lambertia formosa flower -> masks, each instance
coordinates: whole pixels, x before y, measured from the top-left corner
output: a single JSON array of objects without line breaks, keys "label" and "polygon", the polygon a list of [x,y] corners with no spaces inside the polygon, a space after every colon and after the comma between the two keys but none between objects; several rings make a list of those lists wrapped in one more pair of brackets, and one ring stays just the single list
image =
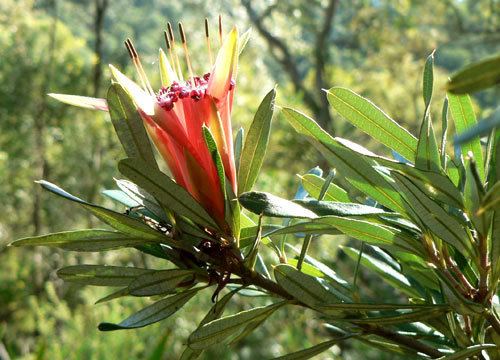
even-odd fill
[{"label": "lambertia formosa flower", "polygon": [[[225,176],[232,189],[232,193],[237,193],[237,187],[231,123],[231,115],[238,59],[238,30],[234,28],[224,36],[219,25],[219,35],[221,46],[214,63],[211,51],[210,40],[207,20],[205,20],[205,28],[210,65],[209,71],[200,76],[194,75],[189,56],[185,32],[180,22],[179,27],[181,44],[176,44],[173,30],[170,24],[165,32],[167,54],[160,48],[159,55],[159,64],[162,86],[157,92],[153,90],[146,75],[138,55],[131,41],[127,40],[125,44],[136,69],[140,84],[135,83],[112,65],[110,67],[113,80],[122,86],[132,99],[143,120],[147,132],[170,170],[175,181],[183,187],[206,209],[222,228],[228,228],[225,218],[225,190],[221,184],[217,167],[208,148],[205,134],[208,129],[215,142],[223,165]],[[55,98],[69,104],[107,111],[106,100],[58,94],[49,94]],[[179,46],[183,48],[188,76],[184,77],[177,50]]]}]

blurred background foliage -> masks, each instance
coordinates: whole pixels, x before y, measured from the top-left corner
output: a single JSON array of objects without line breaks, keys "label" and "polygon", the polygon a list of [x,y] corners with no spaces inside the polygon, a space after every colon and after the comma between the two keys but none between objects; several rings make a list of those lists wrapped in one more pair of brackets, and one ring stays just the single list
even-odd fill
[{"label": "blurred background foliage", "polygon": [[[120,300],[97,305],[92,304],[105,294],[98,288],[80,288],[62,283],[55,275],[57,267],[85,262],[154,267],[154,263],[128,251],[85,256],[42,248],[6,248],[9,242],[19,237],[67,229],[98,226],[96,222],[70,203],[41,192],[34,180],[47,179],[90,201],[111,206],[99,193],[104,189],[113,187],[113,177],[118,175],[115,162],[123,155],[106,114],[71,108],[50,100],[45,93],[52,92],[104,97],[109,79],[107,64],[112,63],[129,74],[133,72],[122,43],[127,36],[133,39],[153,82],[158,85],[156,56],[167,20],[173,23],[182,20],[186,29],[194,66],[198,73],[209,71],[203,31],[203,18],[209,16],[215,36],[217,15],[222,13],[226,30],[234,24],[242,30],[253,27],[253,35],[240,60],[233,124],[235,128],[248,125],[263,95],[276,83],[279,87],[278,103],[294,106],[314,116],[325,128],[339,136],[354,139],[375,151],[381,151],[328,108],[321,89],[336,86],[348,87],[367,97],[416,134],[423,112],[421,96],[421,73],[426,56],[436,48],[435,99],[432,112],[438,134],[440,129],[440,108],[444,94],[443,85],[450,73],[467,64],[500,50],[500,2],[496,0],[352,0],[303,0],[281,1],[261,0],[185,1],[143,0],[0,0],[0,202],[2,209],[0,222],[0,359],[106,359],[119,358],[166,359],[177,358],[187,336],[211,305],[208,298],[192,302],[172,320],[134,331],[99,333],[95,326],[102,320],[116,322],[141,306],[141,300]],[[206,354],[207,359],[254,359],[267,358],[315,344],[325,332],[309,314],[279,312],[269,324],[232,348],[219,347]],[[292,197],[298,182],[296,175],[325,162],[278,116],[274,122],[269,151],[256,189]],[[316,255],[349,278],[354,267],[338,249],[339,239],[323,238],[313,245]],[[347,342],[318,357],[322,359],[393,359],[375,350]],[[475,94],[474,101],[479,119],[488,116],[500,94],[499,87]],[[365,286],[376,282],[374,275],[362,273],[360,279]],[[390,291],[376,286],[381,297],[390,298]],[[246,308],[243,300],[238,306]]]}]

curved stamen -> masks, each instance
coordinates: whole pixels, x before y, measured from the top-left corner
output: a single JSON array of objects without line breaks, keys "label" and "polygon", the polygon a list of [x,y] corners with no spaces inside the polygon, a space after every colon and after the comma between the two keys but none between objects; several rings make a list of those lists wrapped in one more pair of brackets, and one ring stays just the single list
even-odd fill
[{"label": "curved stamen", "polygon": [[130,56],[132,60],[138,74],[142,85],[144,89],[152,95],[154,95],[154,92],[150,84],[139,57],[137,52],[130,38],[126,38],[125,45]]},{"label": "curved stamen", "polygon": [[223,37],[222,32],[223,31],[222,26],[222,17],[220,14],[218,18],[219,34],[219,38],[221,46],[222,46],[223,41],[222,40]]},{"label": "curved stamen", "polygon": [[177,74],[176,64],[175,61],[172,51],[172,45],[171,45],[167,31],[165,29],[164,34],[164,36],[170,60],[172,67],[173,70],[177,77],[180,78],[179,74]]},{"label": "curved stamen", "polygon": [[208,20],[206,17],[204,21],[205,27],[205,35],[207,47],[210,63],[211,64],[213,64],[213,55],[212,55],[210,39],[209,32],[209,25]]},{"label": "curved stamen", "polygon": [[194,80],[194,75],[190,60],[188,48],[185,33],[183,28],[182,23],[179,22],[178,25],[181,38],[181,40],[185,55],[188,69],[189,75],[191,79],[192,86],[194,89],[195,85]]},{"label": "curved stamen", "polygon": [[178,77],[181,81],[183,78],[182,71],[176,49],[174,33],[171,25],[168,21],[167,26],[168,34],[172,48],[173,53],[175,58],[175,66],[177,67]]}]

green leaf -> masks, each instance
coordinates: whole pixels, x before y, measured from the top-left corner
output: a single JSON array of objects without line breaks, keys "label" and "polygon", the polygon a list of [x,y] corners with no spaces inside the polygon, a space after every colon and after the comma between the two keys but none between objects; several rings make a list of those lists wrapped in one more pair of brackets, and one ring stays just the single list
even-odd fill
[{"label": "green leaf", "polygon": [[[457,136],[475,126],[477,122],[470,98],[468,95],[458,95],[448,94],[449,103],[452,116],[454,120]],[[461,146],[462,152],[462,156],[466,156],[469,151],[472,152],[478,168],[480,177],[483,183],[485,180],[484,165],[482,149],[479,136],[476,137]]]},{"label": "green leaf", "polygon": [[425,304],[399,304],[377,303],[339,303],[337,304],[330,304],[320,307],[320,310],[328,314],[329,311],[336,311],[340,310],[347,311],[356,311],[360,312],[375,311],[386,311],[409,310],[425,310],[425,311],[437,309],[441,311],[449,310],[449,305],[437,305],[433,304],[429,305]]},{"label": "green leaf", "polygon": [[269,139],[271,124],[275,108],[274,102],[277,90],[273,89],[265,96],[258,109],[251,124],[241,153],[238,175],[238,190],[240,194],[251,190],[256,180],[264,159]]},{"label": "green leaf", "polygon": [[[55,247],[70,251],[93,252],[116,249],[126,247],[133,247],[145,244],[151,242],[164,242],[158,237],[153,239],[149,238],[133,237],[125,235],[119,232],[104,230],[90,229],[92,230],[86,230],[68,231],[33,237],[24,238],[13,242],[11,246],[44,246]],[[171,242],[166,237],[166,243]]]},{"label": "green leaf", "polygon": [[440,155],[429,112],[427,112],[422,123],[417,148],[417,152],[415,160],[415,167],[422,170],[432,171],[438,173],[441,171],[441,162]]},{"label": "green leaf", "polygon": [[434,54],[434,50],[428,57],[425,64],[424,68],[423,77],[423,96],[425,107],[425,113],[424,118],[427,114],[431,101],[433,90],[433,76]]},{"label": "green leaf", "polygon": [[252,28],[250,28],[247,30],[239,37],[238,42],[238,55],[242,55],[241,54],[245,48],[251,36],[252,30]]},{"label": "green leaf", "polygon": [[105,99],[73,95],[59,94],[50,93],[47,95],[63,103],[71,105],[88,109],[95,110],[108,111],[108,105]]},{"label": "green leaf", "polygon": [[442,111],[441,116],[442,125],[441,129],[442,133],[441,140],[441,145],[440,149],[441,157],[441,166],[445,169],[447,168],[446,147],[447,138],[448,122],[448,98],[446,97],[443,103]]},{"label": "green leaf", "polygon": [[327,91],[327,96],[330,103],[343,117],[355,126],[389,148],[397,152],[410,161],[415,158],[415,153],[417,145],[417,139],[370,101],[364,98],[350,90],[344,88],[334,87]]},{"label": "green leaf", "polygon": [[481,206],[478,211],[478,214],[481,214],[487,211],[492,210],[500,210],[500,181],[497,181],[490,189],[485,195],[482,201]]},{"label": "green leaf", "polygon": [[315,218],[318,216],[311,211],[291,201],[283,199],[268,193],[262,192],[254,192],[242,193],[239,198],[239,201],[243,207],[252,212],[259,215],[262,214],[266,216],[290,218]]},{"label": "green leaf", "polygon": [[436,360],[464,360],[469,359],[473,356],[479,353],[483,350],[492,349],[498,347],[494,344],[482,344],[480,345],[474,345],[470,346],[465,349],[460,350],[452,354],[441,357]]},{"label": "green leaf", "polygon": [[140,206],[141,204],[130,197],[124,192],[121,190],[103,190],[102,193],[105,196],[126,206],[127,207],[131,208]]},{"label": "green leaf", "polygon": [[[199,324],[198,328],[210,322],[220,318],[224,312],[226,306],[232,298],[241,288],[238,288],[228,293],[214,304]],[[181,356],[180,360],[188,360],[197,359],[201,354],[203,350],[195,350],[187,346],[183,352]]]},{"label": "green leaf", "polygon": [[[300,177],[302,185],[309,194],[314,198],[318,199],[322,188],[325,181],[325,179],[313,174],[306,174]],[[351,202],[347,192],[334,183],[330,183],[324,195],[323,200],[328,201],[344,202],[347,203]]]},{"label": "green leaf", "polygon": [[135,296],[149,296],[173,293],[179,284],[187,280],[193,280],[194,274],[192,270],[169,269],[171,270],[167,270],[155,271],[138,276],[128,285],[129,294]]},{"label": "green leaf", "polygon": [[282,356],[276,358],[273,360],[303,360],[310,359],[315,356],[327,350],[334,345],[338,343],[351,337],[356,336],[353,334],[349,334],[349,335],[323,342],[312,347],[295,352]]},{"label": "green leaf", "polygon": [[375,224],[367,221],[360,220],[335,216],[328,216],[313,220],[315,222],[327,224],[337,229],[347,235],[373,245],[384,247],[393,247],[406,252],[421,254],[423,250],[418,240],[410,237],[401,231],[387,226]]},{"label": "green leaf", "polygon": [[315,121],[303,114],[295,110],[285,107],[282,111],[296,131],[306,136],[311,140],[312,144],[320,150],[330,163],[342,173],[353,186],[381,204],[394,211],[404,213],[404,209],[402,206],[402,199],[398,192],[394,189],[387,179],[382,176],[379,172],[372,167],[372,161],[359,154],[340,143],[323,130]]},{"label": "green leaf", "polygon": [[161,233],[152,229],[152,228],[142,222],[123,214],[112,211],[99,206],[88,203],[69,193],[57,186],[47,181],[41,180],[42,181],[37,181],[43,188],[66,199],[73,201],[79,204],[98,218],[118,231],[133,237],[138,237],[153,240],[163,240],[168,241],[168,238]]},{"label": "green leaf", "polygon": [[294,202],[312,211],[321,216],[331,215],[344,216],[369,216],[380,215],[393,216],[398,214],[391,212],[387,212],[380,208],[354,203],[340,202],[324,201],[312,200],[306,199],[308,200],[294,200]]},{"label": "green leaf", "polygon": [[275,278],[279,285],[285,289],[285,291],[299,301],[313,308],[330,303],[338,303],[339,299],[326,289],[324,285],[321,284],[320,279],[313,277],[302,272],[289,265],[284,264],[280,264],[274,267]]},{"label": "green leaf", "polygon": [[165,211],[152,196],[132,182],[124,179],[115,179],[117,186],[129,197],[134,201],[138,203],[153,214],[157,218],[170,223],[170,219],[166,216]]},{"label": "green leaf", "polygon": [[99,304],[119,298],[125,296],[129,296],[128,287],[124,287],[107,295],[106,296],[101,298],[95,302],[96,305]]},{"label": "green leaf", "polygon": [[[363,253],[361,257],[361,265],[362,265],[373,271],[383,278],[388,284],[410,296],[420,298],[422,296],[417,289],[413,287],[407,277],[387,264],[377,259],[370,255]],[[357,261],[359,257],[359,251],[353,248],[341,246],[341,248],[353,261]]]},{"label": "green leaf", "polygon": [[137,277],[149,273],[154,272],[154,270],[140,268],[128,267],[93,265],[77,265],[65,267],[57,271],[58,276],[65,281],[87,285],[100,286],[127,286]]},{"label": "green leaf", "polygon": [[471,64],[463,68],[452,76],[447,85],[447,90],[452,93],[459,94],[471,93],[477,91],[490,87],[500,83],[500,53],[494,56]]},{"label": "green leaf", "polygon": [[465,144],[479,137],[487,136],[491,131],[500,127],[500,107],[497,107],[495,111],[491,115],[486,118],[481,120],[474,126],[454,137],[454,143],[457,145]]},{"label": "green leaf", "polygon": [[223,164],[221,157],[217,147],[217,144],[209,128],[204,125],[202,126],[204,139],[213,161],[216,168],[219,180],[222,194],[226,194],[225,175]]},{"label": "green leaf", "polygon": [[473,252],[469,234],[465,231],[464,226],[457,221],[454,217],[450,215],[438,204],[427,196],[408,178],[404,175],[394,172],[392,174],[400,189],[407,199],[406,205],[412,219],[424,226],[444,241],[453,246],[466,257],[473,255]]},{"label": "green leaf", "polygon": [[129,317],[118,324],[106,323],[100,323],[98,327],[99,331],[110,331],[124,329],[130,329],[143,327],[168,318],[180,309],[202,288],[196,288],[165,298],[150,305]]},{"label": "green leaf", "polygon": [[178,214],[184,216],[198,224],[213,228],[218,228],[215,222],[201,205],[182,187],[176,183],[168,176],[139,159],[129,159],[120,160],[118,167],[119,171],[144,189],[158,200],[164,206]]},{"label": "green leaf", "polygon": [[113,83],[108,90],[107,98],[110,116],[114,127],[120,141],[128,157],[133,158],[139,158],[156,168],[157,166],[153,151],[142,120],[131,97],[123,87],[117,83]]},{"label": "green leaf", "polygon": [[344,320],[357,324],[376,324],[382,326],[410,323],[424,321],[428,319],[436,318],[450,310],[440,307],[434,307],[436,308],[422,309],[413,311],[405,312],[395,315],[388,315],[376,316],[359,318],[350,318]]},{"label": "green leaf", "polygon": [[234,148],[235,166],[238,172],[239,172],[240,162],[242,149],[243,147],[244,133],[244,129],[241,127],[238,131],[236,135],[234,144]]},{"label": "green leaf", "polygon": [[275,312],[279,308],[286,304],[286,302],[281,302],[262,307],[257,307],[250,310],[240,312],[236,314],[220,318],[210,322],[200,327],[191,334],[188,339],[188,345],[190,348],[199,350],[204,349],[219,343],[238,332],[240,330],[245,327],[251,322],[257,322],[267,318]]},{"label": "green leaf", "polygon": [[448,176],[432,171],[421,170],[405,164],[399,163],[390,163],[384,162],[384,166],[398,171],[404,174],[414,182],[427,196],[431,198],[460,209],[464,209],[464,200],[461,192],[454,184]]}]

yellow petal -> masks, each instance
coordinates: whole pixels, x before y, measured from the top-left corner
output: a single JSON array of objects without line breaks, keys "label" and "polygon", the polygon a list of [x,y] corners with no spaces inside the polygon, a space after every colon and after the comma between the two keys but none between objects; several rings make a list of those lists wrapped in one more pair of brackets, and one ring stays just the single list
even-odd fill
[{"label": "yellow petal", "polygon": [[229,90],[230,82],[234,72],[236,72],[238,51],[238,30],[234,26],[230,33],[225,38],[222,46],[218,53],[210,78],[207,91],[214,99],[219,100],[223,99]]},{"label": "yellow petal", "polygon": [[50,93],[47,95],[61,102],[71,105],[94,110],[108,111],[108,108],[106,99],[89,97],[73,95],[59,94]]},{"label": "yellow petal", "polygon": [[134,82],[131,80],[112,65],[109,65],[113,79],[121,85],[127,91],[134,101],[137,107],[141,108],[146,114],[150,115],[154,115],[154,98]]},{"label": "yellow petal", "polygon": [[169,86],[171,85],[173,81],[178,81],[177,75],[176,74],[173,70],[163,50],[160,47],[159,52],[159,66],[160,70],[161,82],[163,86]]}]

